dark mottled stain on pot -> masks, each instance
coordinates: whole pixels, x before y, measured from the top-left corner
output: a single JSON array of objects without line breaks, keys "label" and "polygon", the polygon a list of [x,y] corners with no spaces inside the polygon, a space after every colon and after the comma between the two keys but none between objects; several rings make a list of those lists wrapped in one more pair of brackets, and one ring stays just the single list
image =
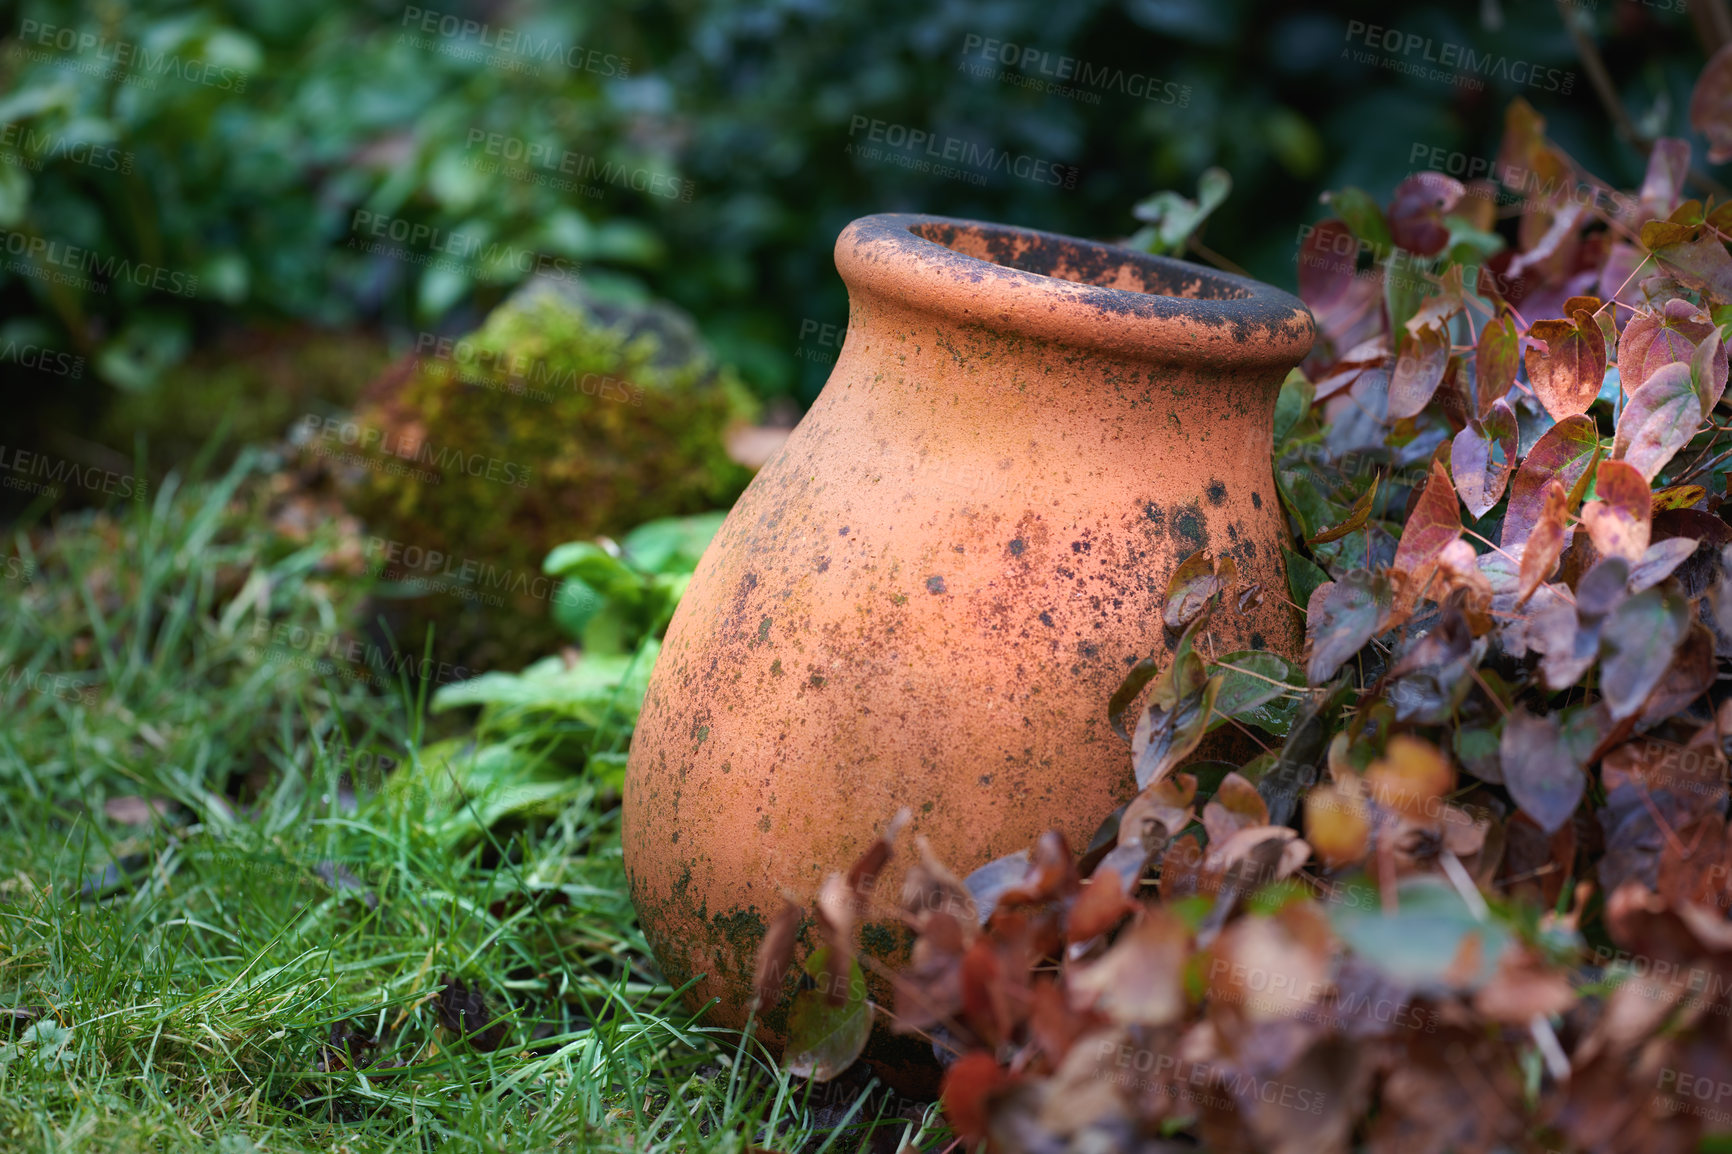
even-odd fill
[{"label": "dark mottled stain on pot", "polygon": [[1010,541],[1008,547],[1010,553],[1014,556],[1018,556],[1022,555],[1026,547],[1025,543],[1021,538],[1017,538]]},{"label": "dark mottled stain on pot", "polygon": [[861,943],[865,950],[881,960],[889,960],[901,957],[911,949],[914,939],[913,931],[905,927],[895,927],[869,922],[861,927]]},{"label": "dark mottled stain on pot", "polygon": [[1211,479],[1206,491],[1208,499],[1211,505],[1220,506],[1225,502],[1227,495],[1226,485],[1218,479]]},{"label": "dark mottled stain on pot", "polygon": [[946,592],[945,582],[943,576],[933,576],[928,578],[925,584],[929,593],[936,594],[942,594]]},{"label": "dark mottled stain on pot", "polygon": [[1054,624],[1050,611],[1043,611],[1039,614],[1039,618],[1042,623],[1050,627]]},{"label": "dark mottled stain on pot", "polygon": [[1264,636],[1259,632],[1252,632],[1250,639],[1250,645],[1253,650],[1262,650],[1267,648]]},{"label": "dark mottled stain on pot", "polygon": [[1209,535],[1205,517],[1198,502],[1193,502],[1174,515],[1172,529],[1175,537],[1192,552],[1207,548],[1209,541]]},{"label": "dark mottled stain on pot", "polygon": [[1261,510],[1263,502],[1260,493],[1253,491],[1251,495],[1251,499],[1254,509]]}]

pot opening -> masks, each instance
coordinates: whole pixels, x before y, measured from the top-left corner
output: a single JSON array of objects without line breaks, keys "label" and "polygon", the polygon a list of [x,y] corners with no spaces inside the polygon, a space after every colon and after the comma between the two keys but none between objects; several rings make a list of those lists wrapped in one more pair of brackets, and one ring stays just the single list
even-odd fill
[{"label": "pot opening", "polygon": [[910,233],[966,256],[1024,272],[1085,284],[1150,295],[1198,300],[1245,300],[1254,294],[1207,269],[1122,248],[1005,226],[926,221],[909,226]]}]

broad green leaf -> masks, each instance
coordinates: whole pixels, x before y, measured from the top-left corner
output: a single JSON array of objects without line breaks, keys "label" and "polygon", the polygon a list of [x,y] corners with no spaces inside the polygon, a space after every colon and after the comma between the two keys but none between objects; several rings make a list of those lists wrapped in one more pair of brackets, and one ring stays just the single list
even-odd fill
[{"label": "broad green leaf", "polygon": [[689,573],[693,571],[727,516],[726,510],[692,516],[660,519],[637,526],[620,541],[622,551],[636,569],[650,574]]},{"label": "broad green leaf", "polygon": [[871,1032],[872,1013],[863,973],[857,959],[850,959],[846,989],[841,1005],[828,1005],[827,994],[829,947],[820,947],[807,957],[803,969],[820,986],[801,990],[795,997],[788,1019],[788,1041],[782,1065],[794,1075],[826,1083],[851,1066],[863,1051]]},{"label": "broad green leaf", "polygon": [[1268,650],[1247,650],[1230,653],[1209,664],[1206,670],[1211,677],[1220,676],[1220,685],[1214,701],[1210,729],[1216,728],[1230,718],[1251,724],[1279,737],[1287,735],[1306,689],[1305,679],[1301,669],[1280,655]]},{"label": "broad green leaf", "polygon": [[1328,904],[1329,921],[1338,936],[1360,957],[1399,984],[1434,993],[1453,988],[1478,988],[1492,977],[1503,954],[1516,944],[1512,934],[1497,921],[1479,922],[1455,888],[1439,876],[1431,875],[1406,878],[1396,887],[1394,915],[1385,916],[1376,890],[1366,884],[1343,888],[1341,900]]}]

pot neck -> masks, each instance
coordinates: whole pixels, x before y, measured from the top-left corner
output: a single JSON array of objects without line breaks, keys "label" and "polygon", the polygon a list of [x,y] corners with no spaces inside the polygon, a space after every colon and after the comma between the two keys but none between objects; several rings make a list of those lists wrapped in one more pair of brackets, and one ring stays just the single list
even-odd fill
[{"label": "pot neck", "polygon": [[856,219],[836,241],[835,260],[860,317],[920,314],[960,335],[983,330],[1003,338],[1126,364],[1165,365],[1212,377],[1280,378],[1309,352],[1315,332],[1308,309],[1298,299],[1260,282],[1119,247],[1030,229],[925,215],[885,214]]}]

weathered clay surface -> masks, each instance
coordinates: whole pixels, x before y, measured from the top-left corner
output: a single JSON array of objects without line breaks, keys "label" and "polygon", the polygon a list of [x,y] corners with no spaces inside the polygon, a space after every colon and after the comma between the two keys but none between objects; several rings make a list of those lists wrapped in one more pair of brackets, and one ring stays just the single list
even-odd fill
[{"label": "weathered clay surface", "polygon": [[[690,1003],[721,999],[706,1021],[741,1025],[760,933],[784,893],[805,904],[829,872],[845,869],[902,806],[913,810],[905,847],[921,834],[960,875],[1057,826],[1078,846],[1134,789],[1126,745],[1109,730],[1105,703],[1133,662],[1174,646],[1160,619],[1168,575],[1199,547],[1232,554],[1243,577],[1271,591],[1249,614],[1220,613],[1209,649],[1266,647],[1297,656],[1301,624],[1288,606],[1279,545],[1286,537],[1269,465],[1273,405],[1281,378],[1311,347],[1312,320],[1299,300],[1252,281],[1071,238],[973,222],[898,215],[857,220],[839,238],[835,258],[852,296],[848,338],[826,389],[779,454],[758,474],[707,553],[670,627],[631,751],[622,817],[631,893],[661,965],[676,985],[704,972]],[[903,931],[888,923],[865,927],[867,951],[889,959],[904,946]],[[887,907],[901,888],[900,865],[880,885]],[[765,1016],[773,1040],[786,1008]]]}]

